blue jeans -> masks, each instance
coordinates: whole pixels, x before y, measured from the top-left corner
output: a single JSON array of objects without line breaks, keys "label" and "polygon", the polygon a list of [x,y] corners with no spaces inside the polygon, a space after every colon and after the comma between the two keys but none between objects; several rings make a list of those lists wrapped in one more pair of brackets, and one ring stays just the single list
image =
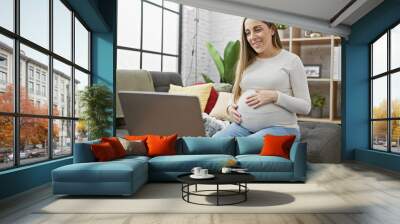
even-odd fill
[{"label": "blue jeans", "polygon": [[212,137],[240,137],[244,136],[255,137],[262,137],[268,134],[281,136],[284,135],[296,135],[296,137],[295,141],[300,141],[300,130],[296,128],[289,128],[276,126],[270,127],[265,128],[256,132],[252,132],[236,123],[231,123],[230,125],[213,135]]}]

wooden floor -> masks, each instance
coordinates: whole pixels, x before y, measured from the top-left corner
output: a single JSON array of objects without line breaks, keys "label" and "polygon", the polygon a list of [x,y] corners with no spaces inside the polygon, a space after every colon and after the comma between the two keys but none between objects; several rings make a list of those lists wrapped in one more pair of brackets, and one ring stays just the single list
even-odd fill
[{"label": "wooden floor", "polygon": [[302,223],[306,224],[321,223],[359,223],[400,224],[400,174],[390,172],[356,163],[347,163],[345,164],[311,164],[309,173],[308,182],[316,183],[335,193],[346,201],[363,201],[367,206],[363,208],[361,213],[353,214],[150,214],[38,214],[32,213],[39,207],[54,200],[48,185],[0,202],[0,223],[27,223],[31,224],[70,223],[82,223],[87,224],[92,223],[119,224],[155,224],[159,223],[166,224],[208,224],[218,224],[222,223],[237,224],[241,223],[245,224],[262,223],[274,224],[279,223]]}]

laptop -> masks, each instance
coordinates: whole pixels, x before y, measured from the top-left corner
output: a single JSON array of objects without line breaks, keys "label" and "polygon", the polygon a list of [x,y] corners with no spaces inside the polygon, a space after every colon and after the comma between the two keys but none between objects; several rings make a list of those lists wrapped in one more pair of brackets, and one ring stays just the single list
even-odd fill
[{"label": "laptop", "polygon": [[126,91],[119,91],[118,94],[123,112],[126,125],[130,135],[144,135],[148,134],[165,135],[170,135],[176,133],[181,137],[184,136],[205,136],[205,130],[203,122],[199,99],[195,96],[180,95],[161,92]]}]

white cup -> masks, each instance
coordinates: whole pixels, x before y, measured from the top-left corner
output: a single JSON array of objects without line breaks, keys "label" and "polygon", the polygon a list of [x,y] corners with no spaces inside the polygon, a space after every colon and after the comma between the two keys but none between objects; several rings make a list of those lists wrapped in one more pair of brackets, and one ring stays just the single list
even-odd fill
[{"label": "white cup", "polygon": [[198,176],[202,174],[200,173],[202,169],[202,167],[194,167],[195,168],[192,168],[191,172],[195,175],[197,175]]},{"label": "white cup", "polygon": [[200,176],[207,176],[208,174],[208,169],[201,169],[200,172]]},{"label": "white cup", "polygon": [[224,173],[229,173],[233,170],[231,168],[227,167],[222,167],[222,168],[221,172]]}]

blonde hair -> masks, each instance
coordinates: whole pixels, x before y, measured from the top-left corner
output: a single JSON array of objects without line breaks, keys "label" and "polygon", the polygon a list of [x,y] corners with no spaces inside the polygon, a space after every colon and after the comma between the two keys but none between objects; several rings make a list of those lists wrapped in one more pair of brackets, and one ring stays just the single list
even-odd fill
[{"label": "blonde hair", "polygon": [[[243,73],[245,69],[255,61],[257,53],[254,50],[250,45],[247,40],[246,34],[245,31],[245,22],[247,18],[243,19],[242,28],[240,49],[240,53],[238,65],[236,70],[235,81],[233,87],[233,96],[234,96],[233,100],[235,104],[239,98],[241,94],[240,83],[243,77]],[[264,23],[271,29],[274,31],[274,35],[272,37],[272,43],[275,48],[282,49],[282,46],[278,32],[277,33],[277,29],[276,24],[265,21],[261,21]]]}]

